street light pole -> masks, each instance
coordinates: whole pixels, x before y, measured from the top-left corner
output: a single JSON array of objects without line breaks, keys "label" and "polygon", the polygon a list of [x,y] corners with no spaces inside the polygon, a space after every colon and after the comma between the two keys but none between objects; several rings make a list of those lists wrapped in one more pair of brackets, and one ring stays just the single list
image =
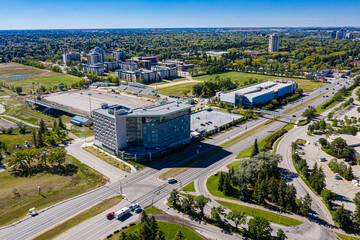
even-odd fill
[{"label": "street light pole", "polygon": [[92,117],[91,106],[91,98],[92,94],[90,93],[88,94],[89,98],[90,112],[90,117]]}]

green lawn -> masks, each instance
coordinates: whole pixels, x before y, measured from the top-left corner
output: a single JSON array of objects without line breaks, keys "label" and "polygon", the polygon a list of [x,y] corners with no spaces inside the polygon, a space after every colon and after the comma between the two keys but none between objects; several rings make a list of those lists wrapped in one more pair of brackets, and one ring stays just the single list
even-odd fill
[{"label": "green lawn", "polygon": [[[37,211],[61,201],[88,191],[100,186],[103,178],[100,174],[78,160],[67,154],[65,164],[73,164],[78,171],[72,175],[63,175],[47,173],[40,173],[30,177],[17,177],[11,174],[10,169],[7,170],[0,173],[0,193],[0,227],[20,219],[25,216],[30,208],[35,207]],[[38,194],[37,186],[41,187],[41,195]],[[20,193],[15,195],[13,191]]]},{"label": "green lawn", "polygon": [[150,207],[145,210],[144,211],[148,214],[161,214],[165,213],[161,210],[153,206]]},{"label": "green lawn", "polygon": [[270,76],[266,75],[249,73],[237,72],[225,72],[227,73],[214,74],[197,77],[193,78],[196,80],[200,80],[204,81],[208,80],[213,79],[217,76],[221,77],[222,78],[226,78],[228,77],[242,85],[244,81],[248,80],[249,78],[258,79],[263,81],[275,79],[282,79],[295,81],[298,83],[299,87],[305,91],[312,91],[324,84],[321,82],[312,82],[308,80],[304,79],[296,78],[289,78],[277,76]]},{"label": "green lawn", "polygon": [[182,188],[183,191],[192,192],[197,192],[195,191],[194,182],[192,182],[188,184]]},{"label": "green lawn", "polygon": [[[20,134],[18,128],[14,129],[13,133],[11,134],[6,134],[0,133],[0,142],[1,142],[5,143],[11,153],[25,148],[24,144],[26,140],[32,147],[33,145],[32,133],[33,128],[28,127],[27,133],[25,134]],[[20,149],[16,148],[16,144],[18,143],[22,146],[21,147]]]},{"label": "green lawn", "polygon": [[[190,83],[185,83],[171,86],[158,89],[157,92],[161,94],[168,95],[182,96],[182,90],[187,89],[189,89],[192,93],[192,86],[198,83],[194,82],[188,82]],[[189,95],[189,96],[193,96],[192,95],[191,93],[187,95]]]},{"label": "green lawn", "polygon": [[233,197],[225,196],[224,193],[217,190],[218,183],[220,175],[220,171],[216,176],[213,175],[209,177],[206,183],[207,188],[210,194],[214,196],[215,197],[219,197],[234,200],[238,200],[237,198]]},{"label": "green lawn", "polygon": [[70,131],[71,133],[80,138],[85,137],[89,137],[94,135],[94,130],[93,128],[85,127],[86,126],[81,127],[74,125],[72,125]]},{"label": "green lawn", "polygon": [[82,148],[100,159],[111,165],[120,169],[120,170],[129,172],[131,171],[130,167],[108,155],[98,149],[94,147],[90,147],[90,146],[88,147],[87,147]]},{"label": "green lawn", "polygon": [[84,211],[69,219],[57,226],[43,233],[35,238],[33,239],[37,240],[41,240],[52,239],[84,221],[93,217],[118,204],[124,198],[120,195],[118,195],[104,200],[89,209],[87,209]]},{"label": "green lawn", "polygon": [[[203,238],[201,237],[193,231],[186,227],[184,227],[180,225],[172,223],[160,221],[156,222],[158,223],[159,230],[161,230],[164,234],[166,240],[173,240],[175,236],[177,231],[180,230],[182,231],[184,238],[182,239],[187,240],[203,240]],[[138,231],[140,225],[139,224],[132,226],[124,230],[127,233],[133,233],[137,231]],[[114,240],[119,238],[120,234],[121,233],[118,233],[113,235],[110,239]]]},{"label": "green lawn", "polygon": [[234,210],[245,212],[246,215],[255,217],[256,216],[262,217],[266,219],[271,222],[287,226],[291,226],[298,225],[303,223],[302,221],[285,216],[278,214],[262,210],[249,207],[237,204],[227,202],[223,201],[215,201],[217,202],[223,206],[233,211]]},{"label": "green lawn", "polygon": [[354,237],[349,236],[335,232],[334,233],[342,240],[359,240],[360,238]]},{"label": "green lawn", "polygon": [[[245,158],[249,158],[251,154],[253,146],[250,146],[250,147],[242,151],[238,154],[236,158],[238,159]],[[258,142],[258,147],[260,151],[264,146],[264,145],[268,138],[269,139],[271,135],[270,135],[259,141]],[[294,127],[294,125],[293,124],[289,124],[282,128],[288,131]],[[230,168],[237,162],[232,162],[234,163],[229,164],[228,167],[230,166]]]}]

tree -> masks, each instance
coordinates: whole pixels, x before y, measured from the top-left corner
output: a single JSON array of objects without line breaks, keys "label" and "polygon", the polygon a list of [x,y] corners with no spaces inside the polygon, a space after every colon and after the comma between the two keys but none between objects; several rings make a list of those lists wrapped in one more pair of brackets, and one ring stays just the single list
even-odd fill
[{"label": "tree", "polygon": [[38,146],[36,132],[34,129],[32,132],[32,138],[33,142],[36,147]]},{"label": "tree", "polygon": [[158,231],[159,230],[158,226],[157,221],[156,221],[154,216],[151,216],[151,217],[148,222],[150,228],[152,232],[152,238],[150,239],[155,239]]},{"label": "tree", "polygon": [[345,180],[351,181],[354,177],[352,169],[352,166],[349,166],[342,176],[343,176]]},{"label": "tree", "polygon": [[309,194],[307,193],[304,198],[300,198],[299,202],[298,213],[303,216],[308,216],[309,213],[311,209],[311,204],[312,200]]},{"label": "tree", "polygon": [[174,240],[184,240],[185,239],[181,230],[179,229],[176,233]]},{"label": "tree", "polygon": [[235,223],[235,227],[238,228],[238,225],[241,224],[245,224],[246,220],[246,216],[245,212],[237,211],[238,210],[234,210],[230,212],[229,212],[226,217],[228,219],[234,222]]},{"label": "tree", "polygon": [[289,185],[288,185],[286,189],[285,202],[286,200],[286,209],[292,212],[296,212],[297,208],[296,199],[296,189],[293,184]]},{"label": "tree", "polygon": [[10,135],[13,133],[13,128],[11,127],[10,126],[7,130],[7,134]]},{"label": "tree", "polygon": [[339,137],[337,138],[332,142],[330,146],[333,152],[338,153],[336,154],[341,155],[343,153],[344,149],[348,147],[347,143],[346,142],[343,138]]},{"label": "tree", "polygon": [[221,216],[224,215],[224,209],[220,206],[218,207],[212,207],[211,210],[211,216],[218,224],[219,226],[221,223]]},{"label": "tree", "polygon": [[298,146],[299,145],[295,142],[293,142],[292,141],[291,146],[292,151],[296,151],[296,150]]},{"label": "tree", "polygon": [[317,162],[316,164],[315,162],[314,167],[310,175],[309,180],[311,186],[319,195],[321,192],[325,187],[326,186],[325,181],[325,175],[321,167],[318,170],[317,167]]},{"label": "tree", "polygon": [[188,195],[187,197],[182,199],[181,202],[181,207],[184,213],[185,212],[187,214],[192,215],[194,206],[194,197],[192,195]]},{"label": "tree", "polygon": [[345,230],[350,230],[351,228],[351,221],[350,216],[346,213],[348,212],[344,209],[344,205],[343,204],[335,211],[334,216],[334,222],[338,223],[340,227],[341,228]]},{"label": "tree", "polygon": [[48,159],[50,163],[55,164],[53,163],[58,163],[59,167],[63,162],[64,164],[66,156],[66,151],[65,149],[60,147],[56,147],[56,148],[51,149],[48,154]]},{"label": "tree", "polygon": [[145,211],[143,211],[141,215],[141,219],[140,222],[143,223],[148,223],[149,221],[148,215],[147,215]]},{"label": "tree", "polygon": [[65,129],[66,128],[62,121],[61,115],[60,117],[59,115],[58,121],[59,121],[58,125],[61,129]]},{"label": "tree", "polygon": [[332,201],[335,201],[336,199],[337,194],[333,192],[332,191],[325,188],[321,192],[321,198],[322,196],[324,203],[325,201],[325,205],[326,203],[331,210],[332,208]]},{"label": "tree", "polygon": [[222,172],[221,171],[219,178],[217,189],[219,191],[223,191],[224,182],[225,178],[225,174]]},{"label": "tree", "polygon": [[17,122],[16,125],[18,126],[20,134],[21,133],[22,134],[26,134],[27,128],[27,127],[24,123],[20,122]]},{"label": "tree", "polygon": [[190,89],[184,88],[186,89],[181,90],[183,91],[181,92],[183,96],[186,96],[191,92]]},{"label": "tree", "polygon": [[40,147],[44,146],[43,133],[41,132],[41,128],[40,128],[37,135],[37,143],[39,147]]},{"label": "tree", "polygon": [[201,196],[196,196],[195,199],[195,207],[200,210],[199,214],[199,218],[201,221],[204,216],[204,209],[208,202],[211,202],[211,199],[208,198],[203,195],[199,195]]},{"label": "tree", "polygon": [[53,129],[54,131],[57,127],[57,121],[55,119],[53,122]]},{"label": "tree", "polygon": [[171,193],[170,194],[169,199],[168,197],[168,202],[175,208],[177,207],[180,199],[179,195],[179,191],[177,189],[173,189]]},{"label": "tree", "polygon": [[235,190],[232,185],[231,183],[230,174],[225,174],[225,177],[223,187],[223,191],[226,196],[233,196],[235,191]]},{"label": "tree", "polygon": [[23,90],[21,86],[15,86],[15,89],[14,89],[17,94],[20,95],[20,94]]},{"label": "tree", "polygon": [[248,233],[251,238],[251,239],[258,240],[262,240],[271,239],[271,234],[272,228],[270,227],[270,223],[265,218],[256,216],[248,222]]},{"label": "tree", "polygon": [[302,116],[307,117],[308,121],[309,120],[313,118],[317,115],[317,112],[315,108],[316,107],[310,106],[303,112]]},{"label": "tree", "polygon": [[165,240],[165,237],[163,232],[159,230],[158,230],[156,234],[155,240]]},{"label": "tree", "polygon": [[140,224],[140,227],[138,231],[138,235],[141,237],[139,238],[145,240],[150,239],[154,239],[153,233],[151,229],[149,224],[146,222],[144,222]]},{"label": "tree", "polygon": [[280,229],[282,228],[278,229],[276,238],[275,239],[279,240],[283,240],[287,239],[287,237],[282,229]]},{"label": "tree", "polygon": [[255,156],[259,153],[258,142],[257,144],[257,139],[255,139],[254,143],[250,157],[254,157]]},{"label": "tree", "polygon": [[327,140],[325,138],[321,138],[320,137],[319,142],[322,147],[326,147],[328,144]]},{"label": "tree", "polygon": [[40,128],[39,129],[42,134],[45,133],[46,129],[45,123],[44,122],[42,118],[40,121],[40,126],[39,124]]},{"label": "tree", "polygon": [[250,193],[248,188],[247,187],[247,183],[242,180],[238,181],[237,183],[238,187],[238,191],[239,195],[238,196],[239,200],[244,201],[248,201],[250,198]]},{"label": "tree", "polygon": [[360,192],[357,192],[354,197],[353,201],[356,207],[354,212],[353,214],[353,218],[354,228],[358,233],[360,230]]}]

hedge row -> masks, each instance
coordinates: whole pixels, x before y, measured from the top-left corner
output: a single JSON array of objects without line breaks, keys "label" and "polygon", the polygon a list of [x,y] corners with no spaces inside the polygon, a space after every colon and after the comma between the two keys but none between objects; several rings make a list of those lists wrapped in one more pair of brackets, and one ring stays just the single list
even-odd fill
[{"label": "hedge row", "polygon": [[270,135],[265,141],[263,148],[265,150],[271,150],[272,148],[272,146],[276,140],[286,133],[289,132],[285,129],[281,129],[277,131]]}]

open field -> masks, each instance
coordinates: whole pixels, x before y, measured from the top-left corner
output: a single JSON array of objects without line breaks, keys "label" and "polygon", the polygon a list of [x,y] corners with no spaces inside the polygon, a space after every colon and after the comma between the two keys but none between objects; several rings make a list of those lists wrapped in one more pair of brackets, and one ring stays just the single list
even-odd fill
[{"label": "open field", "polygon": [[41,240],[52,239],[66,231],[86,220],[91,218],[120,203],[123,198],[123,196],[119,195],[104,200],[89,209],[87,209],[68,220],[49,230],[34,238],[34,240]]},{"label": "open field", "polygon": [[[77,91],[72,91],[53,94],[44,97],[47,101],[74,111],[78,111],[89,115],[90,109],[90,102],[91,100],[91,109],[101,108],[101,103],[108,103],[109,105],[118,104],[131,108],[136,108],[154,105],[154,100],[147,101],[145,98],[132,95],[124,93],[119,94],[111,93],[107,93],[106,91],[94,90],[81,90]],[[90,99],[88,94],[92,94],[91,95]]]},{"label": "open field", "polygon": [[53,86],[63,84],[71,85],[73,83],[82,79],[80,78],[65,74],[52,72],[47,70],[38,69],[31,67],[22,65],[15,63],[4,63],[0,65],[0,77],[14,76],[31,75],[36,75],[34,76],[20,77],[1,79],[10,85],[17,85],[22,87],[24,93],[27,93],[33,89],[33,81],[35,84],[34,86],[36,90],[40,85],[47,88]]},{"label": "open field", "polygon": [[303,223],[302,221],[285,216],[278,214],[266,211],[259,209],[249,207],[242,205],[232,203],[223,201],[215,201],[227,208],[233,211],[234,210],[245,212],[246,215],[255,217],[256,216],[262,217],[266,219],[271,222],[287,226],[293,226],[298,225]]},{"label": "open field", "polygon": [[5,143],[10,153],[20,150],[20,149],[16,148],[16,144],[18,143],[21,145],[21,149],[24,149],[26,147],[22,144],[24,144],[26,140],[32,147],[33,145],[32,133],[33,128],[28,127],[27,133],[25,134],[20,134],[18,128],[14,129],[13,133],[12,134],[2,133],[0,135],[0,142]]},{"label": "open field", "polygon": [[182,90],[187,89],[188,89],[191,91],[188,95],[188,96],[192,96],[192,86],[198,83],[194,82],[188,82],[190,83],[185,83],[171,86],[158,89],[157,92],[160,94],[169,95],[182,96]]},{"label": "open field", "polygon": [[296,78],[291,78],[276,76],[272,76],[257,74],[250,73],[236,72],[225,72],[227,73],[214,74],[210,75],[206,75],[194,78],[196,80],[201,80],[205,81],[208,80],[213,79],[217,76],[221,77],[222,78],[231,78],[232,81],[235,81],[239,83],[237,84],[242,84],[247,80],[250,78],[262,80],[263,81],[275,79],[282,79],[296,81],[298,84],[299,88],[303,89],[305,91],[312,91],[325,83],[319,82],[312,82],[308,80],[304,79]]},{"label": "open field", "polygon": [[3,97],[1,98],[0,99],[0,104],[4,105],[6,107],[6,111],[2,114],[7,115],[8,115],[19,119],[32,124],[38,125],[41,119],[42,117],[46,125],[51,125],[54,119],[54,118],[51,117],[47,115],[45,115],[40,112],[31,110],[31,109],[25,107],[25,102],[19,100],[11,97]]},{"label": "open field", "polygon": [[[188,228],[177,224],[167,222],[159,221],[158,222],[159,231],[160,230],[164,233],[165,239],[166,240],[173,240],[175,236],[177,231],[180,230],[182,231],[184,238],[182,239],[191,240],[202,240],[203,238],[198,235],[194,232]],[[127,233],[134,233],[138,231],[139,229],[140,224],[136,224],[136,225],[130,227],[124,230]],[[119,238],[121,231],[120,233],[114,234],[110,239],[114,240]]]},{"label": "open field", "polygon": [[[39,210],[71,197],[84,193],[101,185],[102,175],[87,166],[71,156],[67,155],[65,164],[71,164],[76,171],[74,174],[65,175],[46,173],[40,173],[30,177],[17,177],[11,174],[11,169],[9,169],[0,173],[0,182],[2,183],[0,186],[0,226],[8,224],[25,216],[30,208],[34,207]],[[37,185],[41,187],[41,194],[38,193]],[[19,194],[14,194],[15,191]]]}]

